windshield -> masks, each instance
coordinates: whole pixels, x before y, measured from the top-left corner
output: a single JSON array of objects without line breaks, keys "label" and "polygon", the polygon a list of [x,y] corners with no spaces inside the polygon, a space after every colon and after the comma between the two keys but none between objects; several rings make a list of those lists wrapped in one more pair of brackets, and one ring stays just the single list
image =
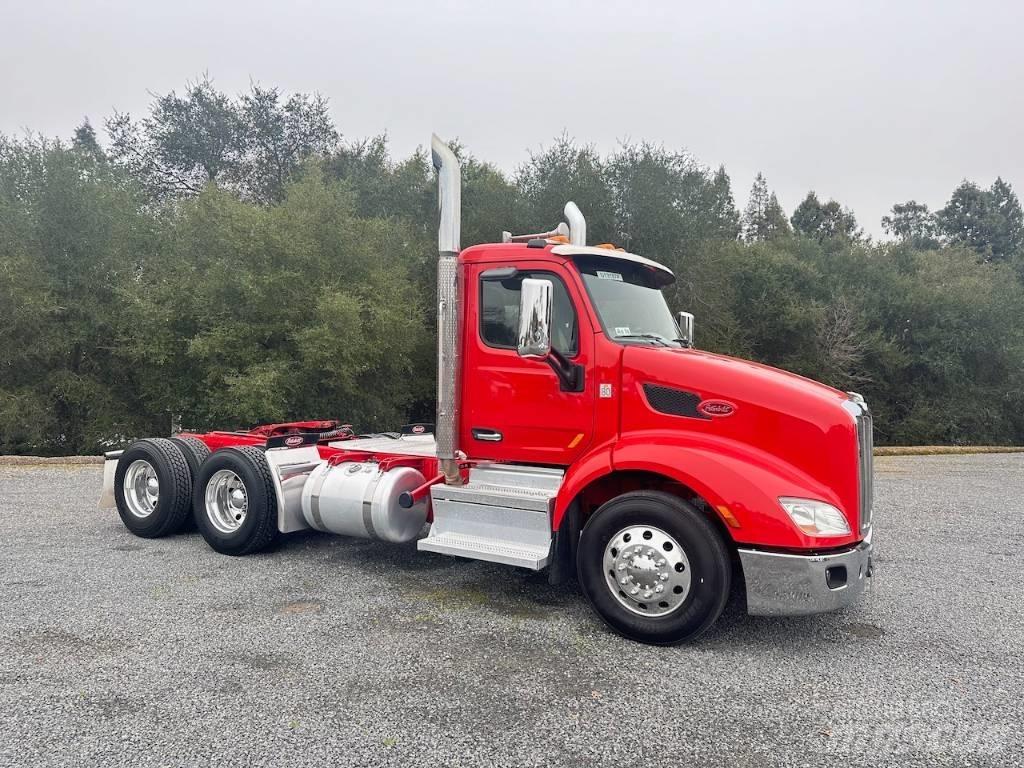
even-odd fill
[{"label": "windshield", "polygon": [[662,293],[656,285],[648,267],[618,259],[580,256],[574,260],[607,335],[615,340],[662,345],[677,346],[678,332],[673,318]]}]

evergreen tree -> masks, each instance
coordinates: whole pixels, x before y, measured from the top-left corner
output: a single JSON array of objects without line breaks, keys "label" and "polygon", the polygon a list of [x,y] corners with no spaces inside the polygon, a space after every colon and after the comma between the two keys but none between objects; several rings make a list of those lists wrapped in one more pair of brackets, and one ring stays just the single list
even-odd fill
[{"label": "evergreen tree", "polygon": [[731,190],[731,182],[724,165],[720,165],[711,180],[710,189],[710,202],[709,206],[711,226],[717,239],[735,240],[741,233],[740,217]]},{"label": "evergreen tree", "polygon": [[822,204],[814,191],[810,192],[795,210],[791,220],[794,231],[821,241],[836,237],[854,238],[858,236],[856,219],[850,211],[841,207],[837,201],[831,200]]},{"label": "evergreen tree", "polygon": [[902,241],[923,248],[933,248],[938,246],[937,233],[937,224],[934,216],[929,210],[927,205],[911,200],[904,203],[893,204],[890,215],[883,217],[882,224],[884,231]]},{"label": "evergreen tree", "polygon": [[939,231],[952,243],[963,245],[973,250],[986,259],[992,257],[991,240],[991,225],[993,220],[990,214],[990,196],[975,183],[964,180],[954,191],[946,206],[935,213]]},{"label": "evergreen tree", "polygon": [[104,157],[105,155],[99,143],[95,130],[87,118],[75,129],[72,140],[72,146],[76,149],[87,153],[98,159]]},{"label": "evergreen tree", "polygon": [[998,177],[988,191],[990,213],[988,238],[993,260],[1008,261],[1019,256],[1024,256],[1024,214],[1017,196],[1010,185]]},{"label": "evergreen tree", "polygon": [[784,212],[774,192],[770,192],[763,174],[759,172],[754,181],[742,221],[744,239],[748,242],[760,242],[773,239],[790,233],[790,228]]},{"label": "evergreen tree", "polygon": [[790,225],[785,213],[774,192],[772,192],[769,198],[768,204],[765,210],[764,225],[765,233],[765,239],[769,240],[778,237],[790,234],[791,232]]}]

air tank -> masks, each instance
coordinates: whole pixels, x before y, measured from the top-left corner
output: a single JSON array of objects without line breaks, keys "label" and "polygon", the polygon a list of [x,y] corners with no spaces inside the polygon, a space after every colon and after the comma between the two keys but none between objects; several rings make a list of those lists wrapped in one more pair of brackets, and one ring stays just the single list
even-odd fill
[{"label": "air tank", "polygon": [[323,463],[312,472],[303,487],[301,499],[302,513],[309,526],[320,531],[342,535],[381,540],[396,543],[408,542],[416,538],[426,522],[427,500],[422,499],[409,508],[399,507],[399,498],[402,493],[411,491],[425,483],[425,477],[418,471],[408,467],[396,467],[384,472],[375,462],[347,462],[331,466]]}]

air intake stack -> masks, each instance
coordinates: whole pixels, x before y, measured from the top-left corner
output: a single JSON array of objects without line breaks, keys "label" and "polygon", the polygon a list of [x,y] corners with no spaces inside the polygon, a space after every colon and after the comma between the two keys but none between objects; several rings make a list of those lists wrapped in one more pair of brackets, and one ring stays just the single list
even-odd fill
[{"label": "air intake stack", "polygon": [[568,223],[570,244],[576,246],[586,246],[587,233],[586,232],[586,220],[579,208],[574,202],[568,201],[563,209]]}]

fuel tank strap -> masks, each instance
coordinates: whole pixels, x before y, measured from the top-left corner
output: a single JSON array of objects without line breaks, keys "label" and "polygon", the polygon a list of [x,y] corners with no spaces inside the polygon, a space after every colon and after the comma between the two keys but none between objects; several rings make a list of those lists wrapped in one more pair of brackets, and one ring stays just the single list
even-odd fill
[{"label": "fuel tank strap", "polygon": [[368,535],[374,539],[379,538],[374,527],[372,516],[374,495],[380,481],[381,473],[378,471],[377,477],[366,485],[362,505],[362,515],[363,523]]},{"label": "fuel tank strap", "polygon": [[323,531],[327,530],[322,518],[320,508],[320,498],[326,478],[330,470],[320,471],[311,492],[310,503],[310,510],[318,529]]}]

